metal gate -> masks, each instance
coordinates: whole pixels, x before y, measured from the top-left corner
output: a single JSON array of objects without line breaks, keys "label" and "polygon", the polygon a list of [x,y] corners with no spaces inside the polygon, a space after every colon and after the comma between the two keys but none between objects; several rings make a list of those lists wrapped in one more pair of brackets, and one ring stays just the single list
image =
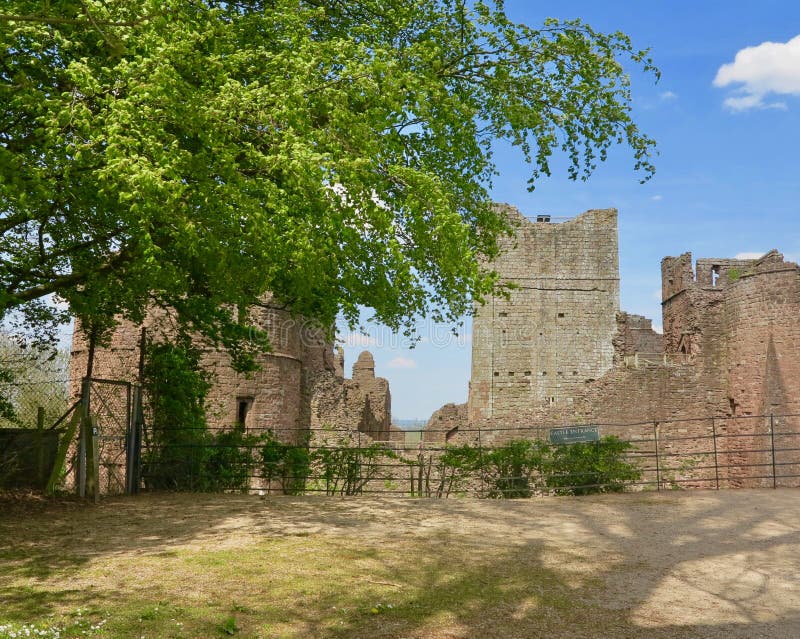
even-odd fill
[{"label": "metal gate", "polygon": [[81,496],[88,494],[97,498],[101,495],[113,495],[137,492],[139,483],[139,452],[142,426],[141,395],[139,387],[125,381],[93,378],[83,380],[81,408],[82,423],[78,445],[78,491]]}]

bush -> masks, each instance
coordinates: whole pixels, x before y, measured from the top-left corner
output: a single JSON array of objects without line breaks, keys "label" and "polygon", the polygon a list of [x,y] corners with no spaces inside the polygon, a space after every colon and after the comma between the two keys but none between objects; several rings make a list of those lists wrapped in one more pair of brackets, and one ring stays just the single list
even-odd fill
[{"label": "bush", "polygon": [[151,428],[144,432],[150,439],[145,442],[147,451],[144,461],[144,475],[148,488],[159,489],[205,491],[248,491],[250,477],[255,466],[252,449],[260,443],[260,437],[246,434],[242,425],[238,424],[231,430],[214,433],[209,432],[206,420],[204,401],[210,386],[209,376],[200,368],[200,351],[192,346],[188,339],[179,339],[176,343],[152,342],[147,345],[144,374],[144,387],[148,395],[151,412]]},{"label": "bush", "polygon": [[195,490],[212,492],[231,491],[247,492],[250,486],[250,479],[255,469],[255,462],[252,450],[262,441],[262,437],[246,434],[243,425],[237,424],[232,430],[219,432],[215,435],[208,435],[204,451],[201,470],[202,474]]},{"label": "bush", "polygon": [[546,485],[559,495],[582,495],[594,493],[619,492],[623,491],[626,483],[640,479],[641,471],[636,464],[627,461],[626,454],[632,447],[631,443],[625,442],[614,436],[607,436],[596,442],[553,446],[543,469]]},{"label": "bush", "polygon": [[398,455],[377,442],[352,447],[353,442],[343,438],[333,446],[326,445],[316,449],[310,457],[310,461],[316,470],[316,474],[323,483],[327,495],[360,495],[369,482],[377,478],[385,460],[398,460]]},{"label": "bush", "polygon": [[484,465],[491,482],[488,493],[489,498],[526,498],[532,495],[531,483],[534,476],[539,475],[550,453],[551,447],[545,442],[520,439],[510,441],[500,447],[488,452],[484,456]]},{"label": "bush", "polygon": [[289,495],[300,495],[305,491],[306,483],[310,470],[311,459],[307,444],[289,444],[278,441],[270,432],[263,439],[264,444],[261,449],[262,471],[263,478],[269,482],[280,479],[283,493]]}]

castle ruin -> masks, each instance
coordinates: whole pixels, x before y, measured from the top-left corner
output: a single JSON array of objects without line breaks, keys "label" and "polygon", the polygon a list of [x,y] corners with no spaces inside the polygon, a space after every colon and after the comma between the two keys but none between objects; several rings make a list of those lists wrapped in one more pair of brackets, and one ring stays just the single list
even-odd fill
[{"label": "castle ruin", "polygon": [[[467,404],[447,404],[433,414],[422,435],[422,444],[450,441],[460,433],[483,431],[486,442],[516,436],[547,436],[547,428],[585,424],[609,427],[622,438],[654,441],[666,452],[688,453],[713,434],[715,462],[733,468],[776,428],[796,434],[800,426],[800,268],[774,250],[755,260],[704,258],[693,264],[691,253],[661,260],[663,335],[652,330],[652,320],[620,310],[617,217],[615,209],[591,210],[567,221],[539,215],[534,222],[509,205],[497,205],[517,229],[515,236],[502,239],[500,255],[492,265],[509,288],[477,308],[473,326],[472,369]],[[375,375],[374,358],[366,351],[354,362],[352,379],[345,379],[343,355],[319,327],[265,302],[252,310],[252,321],[268,333],[273,351],[258,356],[259,369],[247,376],[233,371],[227,353],[211,347],[204,349],[202,364],[215,379],[205,403],[211,428],[227,428],[238,422],[254,433],[272,432],[284,442],[303,442],[309,433],[328,428],[367,436],[372,440],[401,442],[404,434],[391,426],[391,398],[388,381]],[[94,377],[137,382],[143,329],[151,339],[168,340],[175,330],[168,313],[152,311],[141,328],[123,320],[108,346],[97,350]],[[87,347],[76,330],[71,375],[75,396],[87,367]],[[719,433],[727,436],[716,449]]]},{"label": "castle ruin", "polygon": [[[619,307],[617,216],[616,210],[592,210],[560,223],[545,215],[531,221],[512,206],[499,205],[517,227],[516,237],[506,239],[501,256],[493,263],[503,282],[512,286],[507,296],[490,297],[476,312],[473,329],[472,370],[467,406],[448,405],[436,412],[426,427],[426,441],[449,440],[461,429],[542,428],[580,424],[630,425],[629,431],[615,431],[635,438],[642,423],[668,429],[671,421],[717,416],[725,420],[722,428],[743,438],[726,440],[730,449],[719,454],[735,456],[737,447],[753,446],[746,436],[772,427],[763,416],[780,415],[786,429],[797,432],[800,394],[800,268],[774,250],[755,260],[703,258],[693,266],[691,253],[662,259],[663,335],[654,332],[648,318],[622,312]],[[683,422],[681,430],[688,433],[692,427]]]},{"label": "castle ruin", "polygon": [[[211,429],[224,429],[239,423],[250,433],[272,433],[283,442],[294,443],[305,441],[310,431],[325,426],[335,426],[366,434],[377,439],[389,439],[391,430],[391,400],[388,381],[375,375],[373,358],[367,351],[354,363],[352,379],[345,379],[343,353],[332,344],[326,333],[315,323],[276,307],[266,299],[263,304],[250,310],[252,322],[266,332],[270,339],[271,351],[256,355],[257,370],[249,373],[238,373],[232,368],[229,355],[223,350],[209,346],[202,348],[201,367],[210,374],[211,386],[205,400],[207,423]],[[107,345],[95,351],[93,378],[139,383],[143,340],[168,341],[176,334],[174,319],[168,312],[152,309],[141,326],[122,319]],[[79,397],[81,381],[87,370],[88,348],[81,332],[76,329],[73,339],[70,376],[72,396]]]}]

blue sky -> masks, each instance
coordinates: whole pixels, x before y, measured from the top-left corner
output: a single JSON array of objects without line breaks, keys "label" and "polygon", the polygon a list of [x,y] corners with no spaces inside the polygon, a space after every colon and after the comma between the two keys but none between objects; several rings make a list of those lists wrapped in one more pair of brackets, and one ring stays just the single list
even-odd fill
[{"label": "blue sky", "polygon": [[[660,259],[690,250],[695,257],[732,257],[742,253],[762,253],[775,247],[792,260],[800,260],[800,52],[800,2],[768,0],[753,2],[704,0],[571,2],[546,3],[506,0],[507,11],[513,20],[536,26],[546,17],[580,18],[598,30],[627,32],[637,48],[649,48],[663,75],[658,85],[643,76],[634,75],[634,114],[642,130],[658,141],[657,175],[648,183],[640,186],[629,150],[618,147],[587,183],[568,181],[563,161],[554,163],[554,177],[540,180],[534,193],[526,192],[527,168],[516,151],[498,146],[496,159],[500,173],[491,192],[495,201],[512,203],[526,214],[575,215],[589,208],[618,208],[622,310],[647,315],[660,327]],[[469,323],[457,339],[446,327],[420,326],[423,342],[410,351],[402,338],[379,328],[364,336],[344,334],[347,375],[358,353],[366,347],[375,354],[376,373],[390,379],[394,418],[426,418],[443,403],[465,401],[470,368]]]}]

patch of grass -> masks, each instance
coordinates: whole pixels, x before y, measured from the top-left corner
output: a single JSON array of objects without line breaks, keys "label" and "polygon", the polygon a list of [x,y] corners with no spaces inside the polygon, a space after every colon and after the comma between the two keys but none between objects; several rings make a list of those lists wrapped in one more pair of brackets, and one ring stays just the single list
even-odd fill
[{"label": "patch of grass", "polygon": [[232,616],[227,616],[222,622],[219,626],[219,630],[226,635],[232,635],[236,634],[239,630],[239,628],[236,624],[236,619]]},{"label": "patch of grass", "polygon": [[[476,557],[463,553],[444,553],[440,538],[398,542],[392,546],[327,535],[313,535],[302,539],[288,537],[263,543],[254,542],[234,550],[209,548],[176,550],[173,557],[162,553],[130,559],[112,556],[96,558],[87,570],[67,571],[27,591],[26,596],[35,599],[58,595],[70,580],[89,578],[96,587],[84,594],[110,613],[98,636],[194,637],[198,636],[285,637],[387,637],[422,629],[435,634],[440,626],[481,625],[485,620],[487,610],[510,610],[524,600],[529,611],[546,608],[569,617],[570,603],[564,584],[540,563],[540,547],[521,548],[510,554],[489,548]],[[116,589],[114,576],[128,570],[125,590]],[[456,534],[450,540],[451,549],[461,544]],[[23,610],[14,615],[19,621]]]}]

